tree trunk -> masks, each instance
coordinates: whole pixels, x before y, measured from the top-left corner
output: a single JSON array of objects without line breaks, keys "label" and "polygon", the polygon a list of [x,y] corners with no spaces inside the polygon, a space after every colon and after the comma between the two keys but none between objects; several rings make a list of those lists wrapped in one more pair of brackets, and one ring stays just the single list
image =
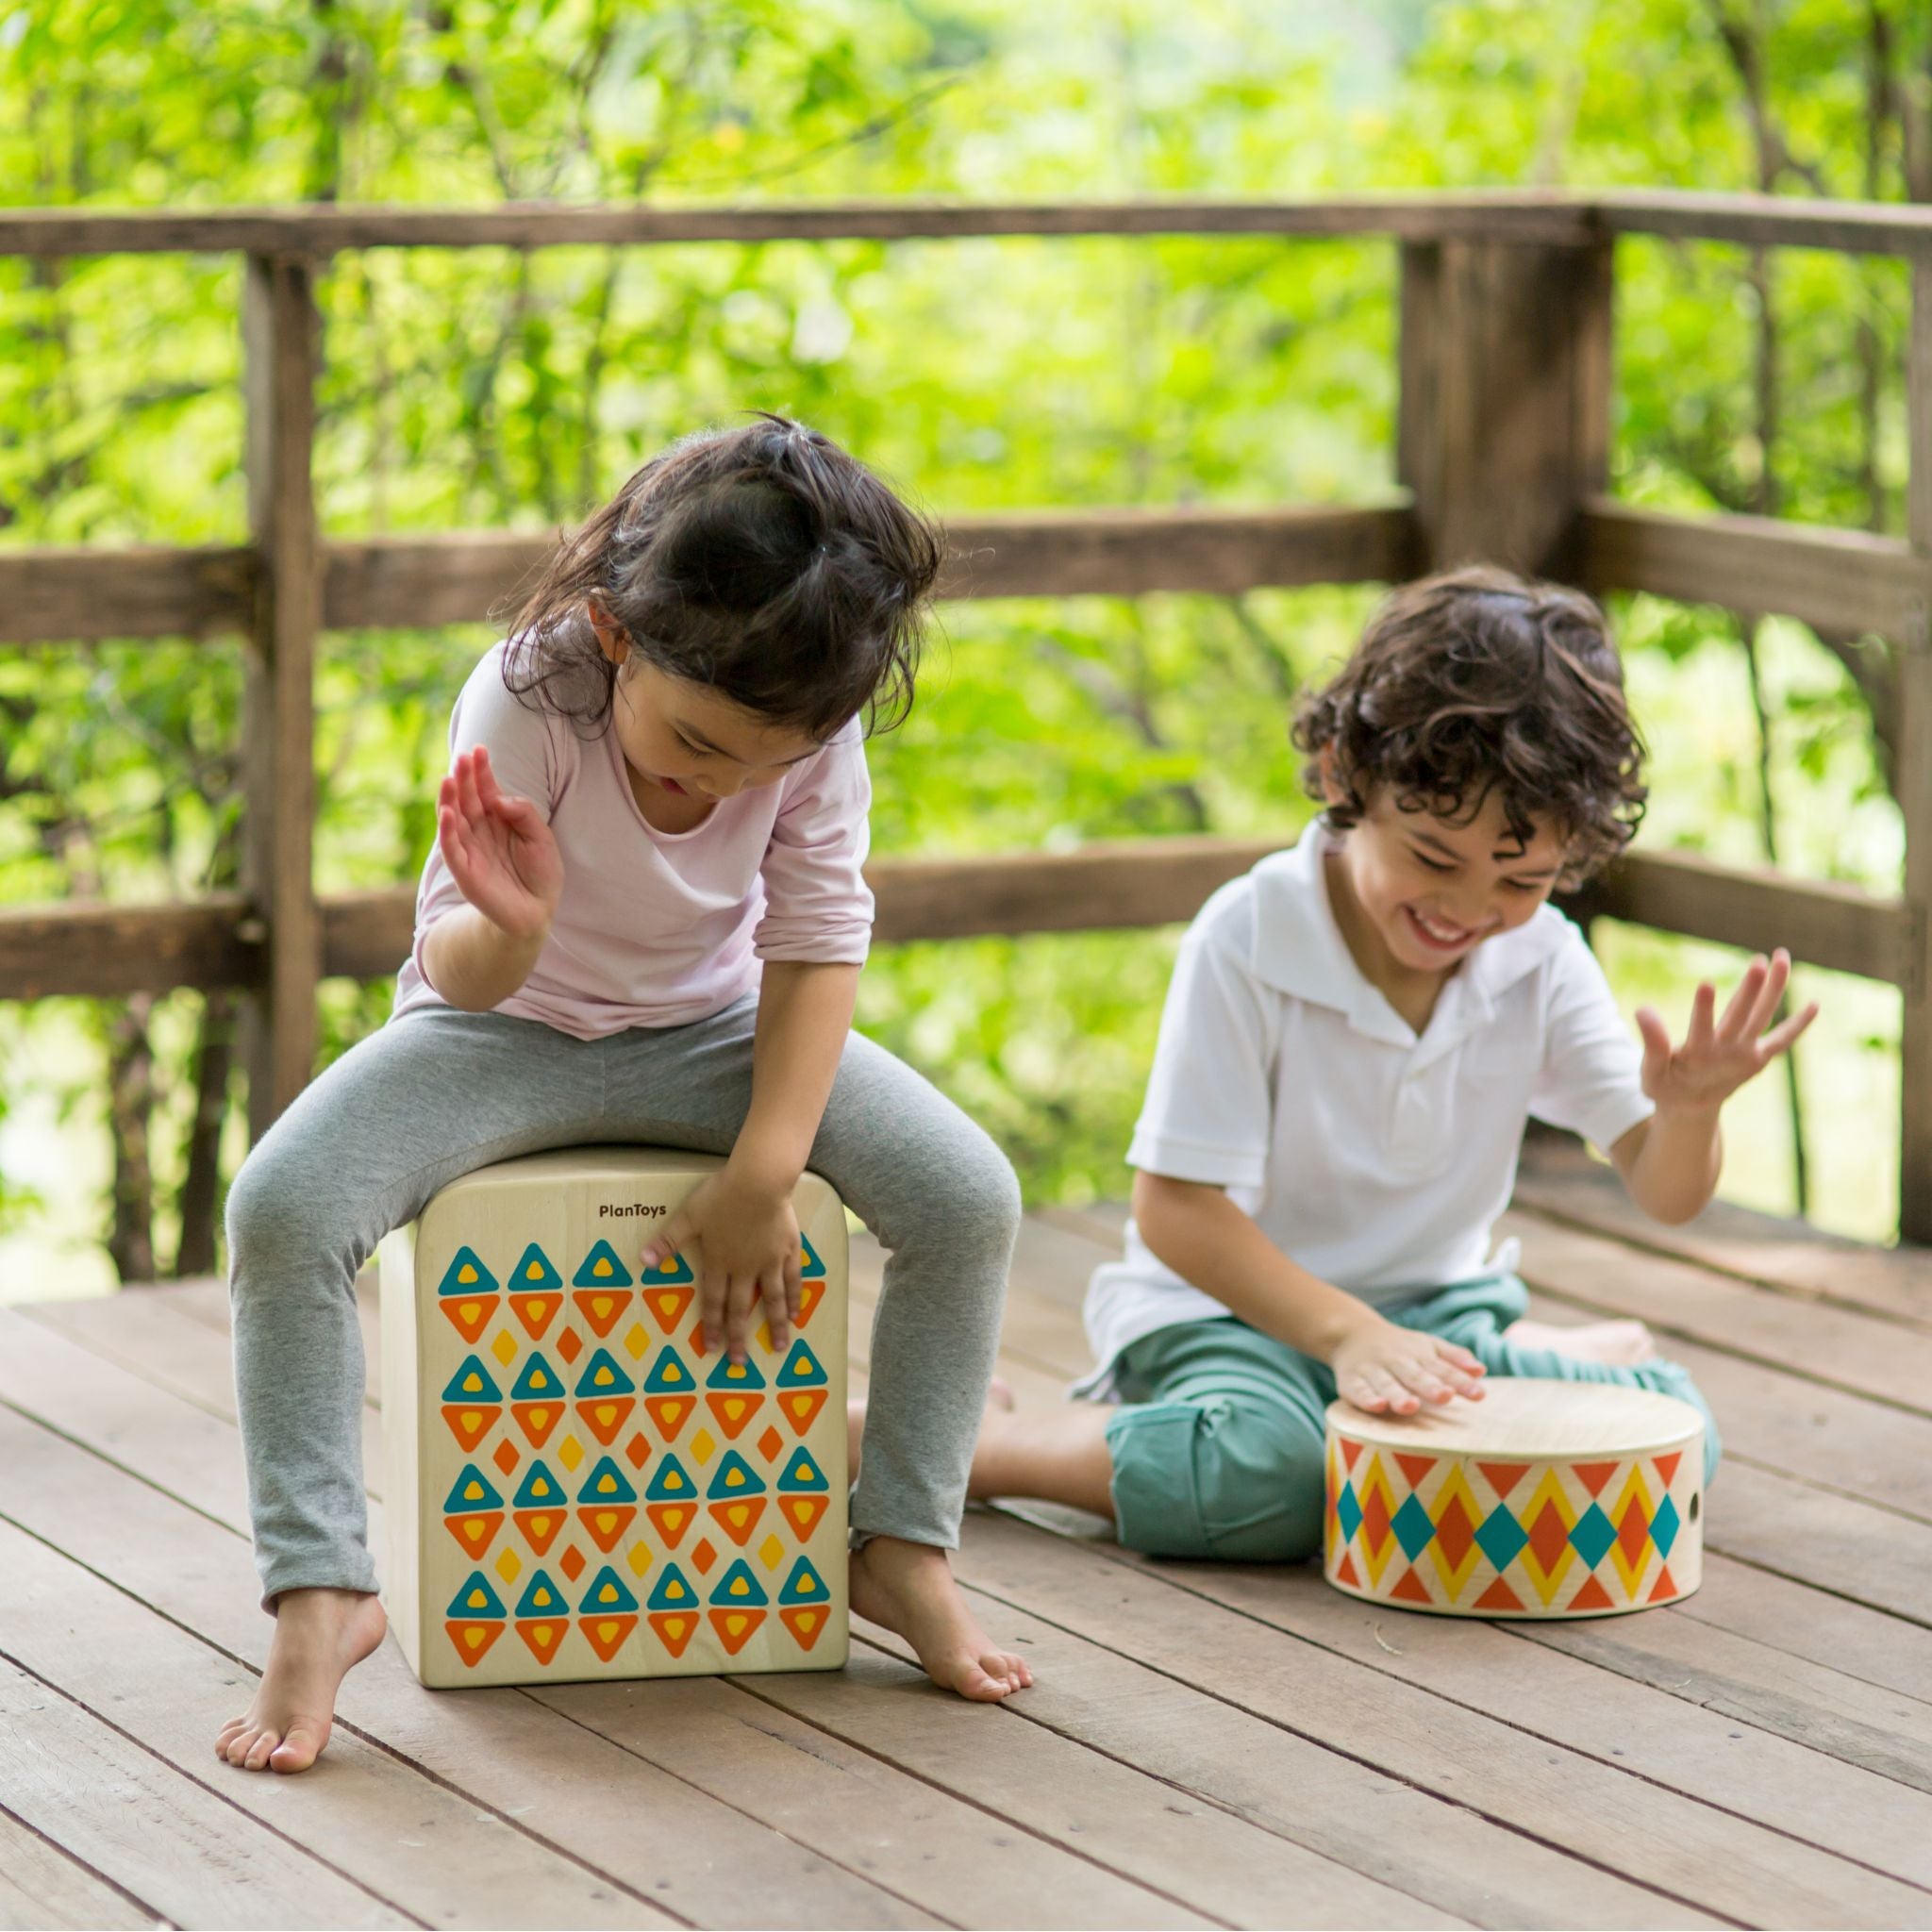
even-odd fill
[{"label": "tree trunk", "polygon": [[154,1087],[154,1059],[148,1027],[154,1003],[152,995],[141,994],[125,1001],[108,1020],[109,1111],[114,1158],[112,1217],[108,1249],[122,1283],[153,1281],[156,1274],[152,1221],[153,1190],[150,1158],[150,1134]]}]

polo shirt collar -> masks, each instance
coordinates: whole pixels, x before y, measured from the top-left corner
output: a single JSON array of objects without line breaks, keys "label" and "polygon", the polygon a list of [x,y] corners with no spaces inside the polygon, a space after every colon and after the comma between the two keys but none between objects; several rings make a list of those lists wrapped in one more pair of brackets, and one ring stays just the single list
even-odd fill
[{"label": "polo shirt collar", "polygon": [[1447,983],[1421,1039],[1358,969],[1332,911],[1323,860],[1336,841],[1318,823],[1307,827],[1296,845],[1261,860],[1254,870],[1256,916],[1253,970],[1258,979],[1285,994],[1341,1012],[1355,1030],[1369,1038],[1413,1050],[1416,1069],[1445,1054],[1492,1017],[1502,993],[1541,966],[1561,941],[1563,915],[1545,905],[1524,925],[1482,942]]}]

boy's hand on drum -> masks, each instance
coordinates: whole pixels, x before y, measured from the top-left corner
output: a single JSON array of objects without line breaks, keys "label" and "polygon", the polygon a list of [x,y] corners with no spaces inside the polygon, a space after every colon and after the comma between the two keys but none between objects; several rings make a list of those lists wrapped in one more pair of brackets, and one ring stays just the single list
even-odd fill
[{"label": "boy's hand on drum", "polygon": [[1424,1402],[1441,1404],[1457,1395],[1480,1401],[1485,1367],[1471,1352],[1455,1343],[1375,1316],[1353,1331],[1336,1350],[1331,1364],[1340,1395],[1365,1412],[1407,1415],[1415,1413]]},{"label": "boy's hand on drum", "polygon": [[1815,1001],[1774,1027],[1769,1025],[1784,994],[1790,973],[1790,956],[1780,948],[1768,959],[1760,956],[1752,960],[1720,1018],[1715,1016],[1716,993],[1710,983],[1700,984],[1694,996],[1689,1030],[1682,1046],[1674,1046],[1667,1028],[1654,1009],[1641,1008],[1636,1016],[1644,1049],[1641,1074],[1642,1089],[1658,1108],[1714,1113],[1735,1091],[1790,1047],[1813,1021],[1819,1009]]},{"label": "boy's hand on drum", "polygon": [[564,874],[558,847],[550,827],[530,801],[503,792],[492,772],[486,748],[459,754],[440,788],[438,805],[438,848],[466,900],[510,939],[536,940],[546,933],[560,898]]},{"label": "boy's hand on drum", "polygon": [[732,1360],[741,1362],[760,1313],[770,1328],[774,1349],[786,1350],[801,1295],[801,1238],[789,1187],[778,1192],[726,1167],[702,1181],[642,1250],[641,1265],[645,1273],[675,1253],[697,1251],[691,1260],[698,1278],[698,1301],[706,1348],[724,1347]]}]

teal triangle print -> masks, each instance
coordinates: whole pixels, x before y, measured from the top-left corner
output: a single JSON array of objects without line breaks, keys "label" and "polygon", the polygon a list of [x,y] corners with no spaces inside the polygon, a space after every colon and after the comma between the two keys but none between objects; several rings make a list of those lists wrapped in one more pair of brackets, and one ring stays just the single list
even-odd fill
[{"label": "teal triangle print", "polygon": [[748,1358],[741,1362],[732,1362],[727,1356],[722,1356],[707,1378],[707,1387],[715,1390],[762,1390],[766,1385],[763,1375],[755,1363]]},{"label": "teal triangle print", "polygon": [[712,1591],[709,1602],[714,1605],[725,1605],[738,1607],[760,1607],[768,1606],[770,1599],[745,1560],[740,1558],[725,1572]]},{"label": "teal triangle print", "polygon": [[691,1284],[696,1276],[681,1253],[675,1253],[662,1258],[655,1266],[640,1268],[639,1286],[642,1288],[681,1286]]},{"label": "teal triangle print", "polygon": [[648,1599],[648,1608],[653,1612],[677,1611],[694,1608],[699,1601],[696,1590],[675,1562],[668,1562]]},{"label": "teal triangle print", "polygon": [[652,1502],[687,1502],[695,1500],[697,1491],[694,1482],[688,1472],[674,1454],[667,1452],[658,1462],[645,1491],[646,1500]]},{"label": "teal triangle print", "polygon": [[520,1509],[541,1509],[560,1507],[565,1500],[566,1492],[561,1483],[541,1460],[538,1459],[531,1463],[515,1495],[513,1507]]},{"label": "teal triangle print", "polygon": [[656,1357],[642,1386],[646,1395],[690,1395],[695,1388],[695,1381],[691,1372],[674,1349],[667,1346]]},{"label": "teal triangle print", "polygon": [[600,1239],[588,1255],[573,1277],[574,1285],[579,1288],[619,1287],[627,1288],[633,1284],[630,1274],[608,1241]]},{"label": "teal triangle print", "polygon": [[443,1507],[443,1514],[467,1514],[501,1507],[501,1494],[473,1462],[464,1466],[452,1488]]},{"label": "teal triangle print", "polygon": [[828,1381],[827,1374],[803,1339],[795,1341],[776,1377],[776,1385],[780,1388],[824,1386]]},{"label": "teal triangle print", "polygon": [[557,1617],[568,1613],[568,1602],[558,1588],[542,1569],[538,1569],[533,1574],[517,1605],[515,1615],[519,1618]]},{"label": "teal triangle print", "polygon": [[824,1581],[807,1557],[800,1557],[778,1593],[778,1603],[783,1607],[827,1602],[829,1598],[829,1591]]},{"label": "teal triangle print", "polygon": [[778,1487],[781,1491],[795,1492],[827,1491],[829,1488],[828,1479],[816,1459],[802,1444],[795,1451],[778,1478]]},{"label": "teal triangle print", "polygon": [[639,1609],[638,1600],[612,1567],[606,1565],[597,1574],[580,1602],[579,1609],[585,1615],[630,1613]]},{"label": "teal triangle print", "polygon": [[707,1492],[708,1498],[739,1497],[763,1493],[768,1486],[741,1454],[734,1450],[728,1452],[714,1474]]},{"label": "teal triangle print", "polygon": [[503,1620],[507,1615],[505,1606],[481,1571],[474,1571],[451,1600],[446,1615],[450,1620],[470,1621]]},{"label": "teal triangle print", "polygon": [[473,1354],[465,1357],[444,1389],[441,1400],[448,1404],[488,1404],[501,1402],[501,1391],[477,1356]]},{"label": "teal triangle print", "polygon": [[801,1232],[800,1238],[801,1249],[800,1279],[814,1279],[825,1277],[826,1273],[824,1265],[808,1238]]},{"label": "teal triangle print", "polygon": [[497,1280],[470,1246],[461,1244],[448,1265],[438,1290],[439,1296],[496,1293],[499,1288]]},{"label": "teal triangle print", "polygon": [[562,1288],[561,1278],[539,1244],[532,1241],[526,1248],[512,1273],[510,1282],[510,1292],[555,1291]]},{"label": "teal triangle print", "polygon": [[606,1455],[593,1468],[578,1493],[579,1503],[627,1504],[637,1501],[637,1491],[612,1458]]},{"label": "teal triangle print", "polygon": [[607,1349],[600,1347],[595,1351],[579,1376],[575,1392],[579,1399],[634,1393],[636,1385]]},{"label": "teal triangle print", "polygon": [[563,1391],[562,1383],[541,1353],[532,1353],[511,1391],[511,1400],[517,1402],[540,1402],[559,1400]]}]

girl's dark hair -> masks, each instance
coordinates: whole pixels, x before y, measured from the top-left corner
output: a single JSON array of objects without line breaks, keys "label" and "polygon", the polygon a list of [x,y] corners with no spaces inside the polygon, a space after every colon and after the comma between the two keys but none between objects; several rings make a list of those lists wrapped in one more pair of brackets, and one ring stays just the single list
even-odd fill
[{"label": "girl's dark hair", "polygon": [[671,675],[707,685],[749,711],[824,740],[863,710],[870,728],[900,723],[910,705],[926,606],[944,556],[941,532],[826,437],[783,417],[762,413],[743,427],[691,435],[641,467],[576,534],[565,536],[510,625],[503,675],[512,693],[595,732],[608,720],[616,670],[601,650],[585,610],[593,597],[623,630],[635,651]]},{"label": "girl's dark hair", "polygon": [[1299,707],[1292,741],[1310,758],[1303,774],[1310,795],[1325,799],[1331,783],[1342,795],[1323,816],[1338,831],[1359,823],[1377,790],[1391,790],[1398,808],[1467,823],[1499,791],[1509,833],[1526,845],[1539,821],[1553,827],[1568,843],[1561,886],[1573,889],[1624,849],[1641,823],[1648,789],[1639,780],[1645,748],[1627,712],[1619,659],[1598,606],[1577,591],[1487,567],[1470,567],[1419,580],[1394,591],[1376,611],[1341,673]]}]

